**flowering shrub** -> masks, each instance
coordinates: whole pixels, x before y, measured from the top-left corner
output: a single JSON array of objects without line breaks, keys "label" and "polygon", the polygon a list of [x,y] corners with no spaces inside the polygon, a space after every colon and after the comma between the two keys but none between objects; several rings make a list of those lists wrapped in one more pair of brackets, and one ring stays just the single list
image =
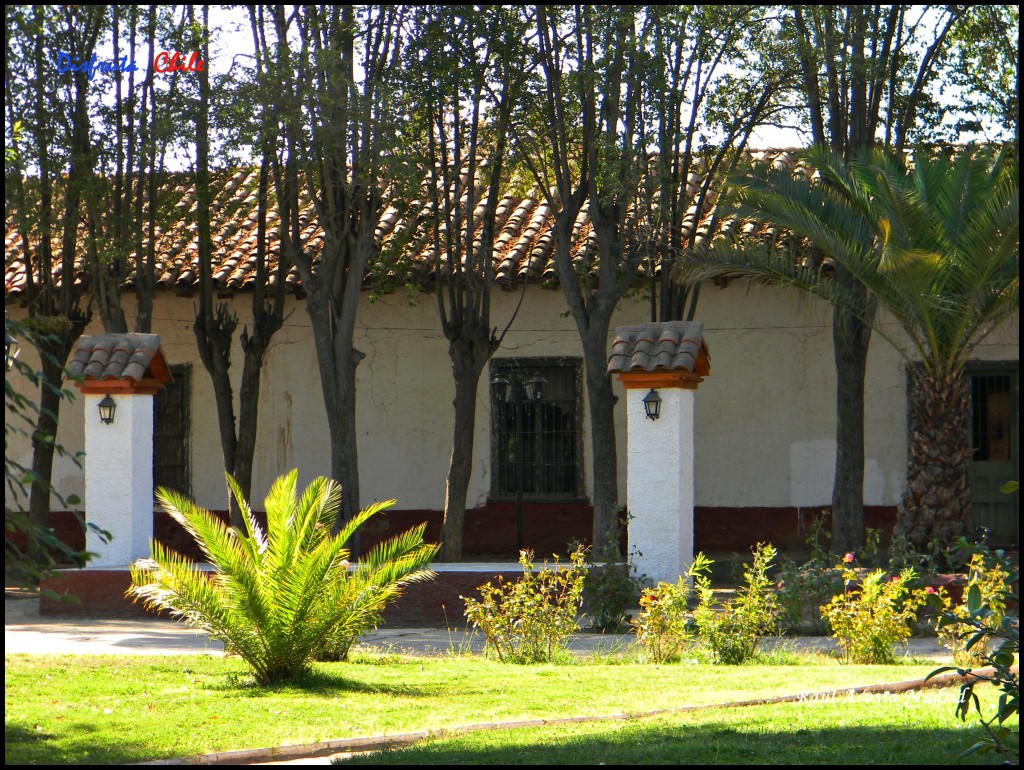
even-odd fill
[{"label": "flowering shrub", "polygon": [[806,542],[811,554],[806,562],[799,564],[784,556],[780,563],[780,579],[777,585],[777,595],[781,611],[781,621],[784,627],[799,632],[821,635],[828,633],[828,623],[820,616],[819,608],[843,589],[843,566],[857,567],[874,562],[878,557],[880,538],[879,530],[867,529],[864,548],[856,554],[848,552],[841,556],[830,552],[827,547],[830,535],[826,528],[827,520],[824,516],[818,516],[812,521]]},{"label": "flowering shrub", "polygon": [[[985,668],[966,680],[962,686],[955,714],[965,722],[972,709],[976,711],[985,730],[985,736],[962,753],[961,757],[974,753],[995,753],[1004,756],[1004,764],[1019,764],[1019,618],[1005,612],[1007,599],[1019,607],[1019,567],[1009,561],[1002,551],[989,552],[982,547],[973,546],[972,557],[981,554],[989,575],[1001,574],[1002,584],[985,600],[980,580],[967,588],[964,612],[949,612],[943,615],[939,628],[940,633],[955,629],[955,636],[963,645],[963,650],[970,660]],[[990,683],[1001,692],[995,712],[986,719],[974,688],[981,683]],[[930,673],[927,678],[954,669],[962,676],[972,670],[973,662],[967,666],[944,666]],[[1019,489],[1019,483],[1012,480],[1000,488],[1006,494]]]},{"label": "flowering shrub", "polygon": [[[963,602],[954,606],[947,595],[944,599],[942,609],[944,614],[960,620],[967,620],[971,615],[967,599],[973,587],[978,590],[978,602],[988,608],[984,619],[990,628],[999,628],[1007,610],[1005,595],[1009,569],[1000,551],[993,553],[980,546],[972,553],[968,566],[968,575]],[[969,638],[962,633],[962,627],[948,618],[936,628],[938,639],[951,651],[954,662],[960,667],[977,667],[982,665],[988,651],[981,645],[968,645]]]},{"label": "flowering shrub", "polygon": [[716,606],[709,578],[704,574],[694,575],[701,603],[693,613],[700,638],[710,647],[718,663],[739,664],[752,657],[756,652],[760,637],[778,632],[778,606],[773,583],[766,575],[777,552],[772,544],[758,544],[754,550],[753,563],[744,570],[744,584],[737,589],[736,598]]},{"label": "flowering shrub", "polygon": [[503,662],[520,664],[552,661],[558,652],[565,650],[569,637],[578,630],[577,615],[582,604],[582,592],[587,572],[584,547],[578,547],[570,556],[570,566],[561,569],[556,557],[554,568],[549,568],[546,563],[542,569],[535,571],[532,551],[520,551],[519,562],[523,569],[523,577],[508,584],[499,576],[497,586],[489,582],[479,588],[480,600],[463,597],[466,607],[464,614],[470,623],[485,635],[487,650]]},{"label": "flowering shrub", "polygon": [[693,619],[688,606],[692,591],[689,581],[709,569],[712,562],[704,554],[698,553],[685,578],[681,576],[676,583],[659,582],[655,587],[643,589],[639,601],[641,610],[637,618],[631,621],[644,659],[656,663],[675,661],[694,638]]},{"label": "flowering shrub", "polygon": [[843,662],[870,664],[888,664],[894,662],[893,644],[905,642],[910,636],[919,608],[927,602],[928,592],[926,588],[912,589],[909,585],[916,577],[914,570],[908,568],[889,578],[882,569],[875,570],[866,575],[857,588],[857,574],[852,567],[839,565],[843,580],[843,592],[834,596],[830,602],[820,607],[821,616],[828,624],[839,646]]}]

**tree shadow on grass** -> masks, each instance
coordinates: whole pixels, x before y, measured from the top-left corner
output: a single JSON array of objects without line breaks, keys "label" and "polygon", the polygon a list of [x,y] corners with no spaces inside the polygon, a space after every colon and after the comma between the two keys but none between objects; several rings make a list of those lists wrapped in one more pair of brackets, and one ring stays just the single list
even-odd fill
[{"label": "tree shadow on grass", "polygon": [[265,685],[258,684],[251,672],[225,674],[218,681],[206,684],[207,689],[224,693],[234,693],[243,697],[260,698],[291,692],[320,697],[329,697],[344,693],[395,695],[411,697],[433,697],[449,689],[443,684],[410,684],[391,680],[386,684],[362,681],[345,675],[344,668],[351,664],[331,663],[328,668],[317,666],[289,680]]},{"label": "tree shadow on grass", "polygon": [[[792,707],[773,713],[760,708],[720,709],[647,719],[602,721],[562,726],[482,731],[431,740],[411,747],[349,758],[342,764],[449,765],[571,765],[600,764],[615,765],[670,764],[689,765],[712,764],[948,764],[956,762],[959,754],[983,736],[978,723],[965,727],[949,712],[949,727],[917,728],[909,714],[893,714],[891,725],[867,718],[868,724],[840,725],[841,714],[822,715],[827,725],[815,726],[813,713],[795,719]],[[993,758],[972,755],[961,762],[993,764]]]},{"label": "tree shadow on grass", "polygon": [[[87,764],[92,765],[129,763],[145,761],[152,758],[151,752],[143,753],[141,746],[138,752],[126,751],[124,746],[106,747],[101,744],[88,744],[84,735],[68,748],[63,748],[57,742],[58,736],[51,732],[38,728],[34,729],[19,725],[5,724],[5,764],[18,764],[35,763],[34,757],[38,756],[38,746],[44,746],[46,750],[46,763],[51,765],[72,764]],[[77,725],[75,732],[86,734],[98,732],[83,725]]]}]

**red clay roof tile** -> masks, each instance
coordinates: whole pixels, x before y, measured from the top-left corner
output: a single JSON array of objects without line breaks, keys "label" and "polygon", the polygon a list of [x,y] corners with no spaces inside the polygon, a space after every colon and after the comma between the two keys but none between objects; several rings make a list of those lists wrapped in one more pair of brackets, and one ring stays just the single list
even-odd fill
[{"label": "red clay roof tile", "polygon": [[[213,174],[212,233],[213,252],[212,281],[219,292],[251,289],[256,277],[257,169],[240,169]],[[508,193],[501,197],[492,252],[495,282],[507,286],[524,281],[556,285],[552,208],[538,189],[524,195]],[[178,175],[167,179],[159,196],[169,201],[168,214],[156,227],[156,284],[159,288],[188,293],[195,290],[199,274],[197,232],[193,211],[196,197],[192,176]],[[400,244],[398,259],[381,261],[368,267],[367,282],[387,276],[396,282],[429,283],[435,279],[440,260],[434,252],[429,238],[417,229],[430,207],[414,201],[404,216],[394,205],[384,211],[375,233],[381,254],[393,257],[388,243]],[[26,289],[23,242],[9,204],[5,238],[5,290],[8,298],[20,296]],[[572,256],[576,272],[596,278],[597,243],[586,204],[574,224]],[[313,205],[307,201],[300,215],[302,246],[316,258],[323,249],[324,234],[317,224]],[[272,199],[267,222],[268,283],[276,281],[275,269],[280,240],[278,215]],[[86,225],[83,217],[75,281],[88,283],[91,269],[85,257]],[[696,225],[699,233],[708,226],[710,210],[698,216],[692,205],[683,222],[684,236]],[[755,158],[794,167],[792,155],[786,152],[754,153]],[[284,278],[289,289],[301,290],[301,282],[294,266]],[[688,180],[688,192],[695,193],[702,178],[693,171]],[[60,227],[53,228],[53,254],[59,254]],[[52,272],[59,285],[62,264],[56,259]],[[654,265],[644,264],[640,270],[659,272],[657,260]],[[794,166],[800,173],[814,173],[804,166]],[[134,286],[134,275],[127,276],[126,287]],[[733,223],[724,224],[725,232],[736,229]]]}]

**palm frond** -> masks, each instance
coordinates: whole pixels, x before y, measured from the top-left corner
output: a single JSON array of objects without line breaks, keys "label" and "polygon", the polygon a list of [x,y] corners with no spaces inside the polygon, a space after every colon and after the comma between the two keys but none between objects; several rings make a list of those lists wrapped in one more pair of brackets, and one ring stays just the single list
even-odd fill
[{"label": "palm frond", "polygon": [[352,638],[374,626],[387,603],[398,597],[404,585],[434,576],[427,568],[440,546],[423,543],[425,524],[400,534],[371,549],[369,556],[350,570],[346,542],[361,524],[396,501],[390,500],[364,508],[337,533],[333,532],[341,499],[339,485],[323,477],[314,480],[299,497],[296,470],[276,480],[266,498],[267,532],[262,531],[233,478],[227,480],[243,512],[245,531],[240,532],[177,493],[162,489],[157,492],[162,505],[197,541],[213,570],[209,572],[156,542],[151,543],[151,558],[133,564],[130,595],[210,633],[244,658],[260,682],[267,683],[295,675],[304,669],[313,655],[338,634]]},{"label": "palm frond", "polygon": [[380,512],[396,504],[397,500],[390,499],[372,504],[362,509],[342,526],[339,534],[346,543],[356,531],[356,530],[370,518]]},{"label": "palm frond", "polygon": [[[727,195],[750,221],[744,245],[724,239],[699,252],[678,269],[675,277],[688,283],[713,277],[746,278],[796,287],[829,301],[838,311],[859,316],[906,355],[917,356],[928,372],[940,376],[957,370],[987,333],[1019,309],[1019,207],[1017,174],[1005,151],[994,157],[969,149],[952,160],[919,150],[910,169],[899,157],[879,151],[865,153],[847,163],[824,148],[811,148],[804,157],[819,170],[820,180],[794,175],[785,170],[754,167],[732,178]],[[853,279],[852,285],[808,268],[807,261],[778,245],[779,232],[789,233],[788,240],[805,239]],[[874,318],[874,302],[885,308],[911,342],[911,352]],[[767,233],[762,242],[750,244],[749,231]]]},{"label": "palm frond", "polygon": [[249,505],[235,479],[229,474],[225,473],[226,480],[239,507],[245,524],[248,537],[241,539],[246,546],[251,543],[252,547],[249,551],[249,557],[255,561],[259,561],[267,546],[266,534],[256,520]]}]

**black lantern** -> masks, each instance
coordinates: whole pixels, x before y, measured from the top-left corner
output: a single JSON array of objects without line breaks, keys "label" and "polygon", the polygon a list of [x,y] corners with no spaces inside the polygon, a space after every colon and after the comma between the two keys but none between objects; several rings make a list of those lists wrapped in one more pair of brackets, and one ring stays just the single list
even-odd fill
[{"label": "black lantern", "polygon": [[505,402],[509,401],[511,392],[510,390],[511,382],[500,373],[491,380],[491,385],[498,400]]},{"label": "black lantern", "polygon": [[116,403],[108,393],[99,403],[98,407],[101,421],[105,424],[111,424],[113,421],[116,408]]},{"label": "black lantern", "polygon": [[534,376],[528,381],[523,384],[524,390],[524,397],[526,401],[535,402],[539,402],[542,400],[544,387],[548,382],[539,372],[535,372]]},{"label": "black lantern", "polygon": [[16,339],[11,335],[5,331],[5,370],[10,372],[19,352],[19,345]]},{"label": "black lantern", "polygon": [[647,418],[653,420],[657,420],[660,415],[660,409],[662,400],[656,390],[651,389],[647,395],[642,399],[644,404]]}]

